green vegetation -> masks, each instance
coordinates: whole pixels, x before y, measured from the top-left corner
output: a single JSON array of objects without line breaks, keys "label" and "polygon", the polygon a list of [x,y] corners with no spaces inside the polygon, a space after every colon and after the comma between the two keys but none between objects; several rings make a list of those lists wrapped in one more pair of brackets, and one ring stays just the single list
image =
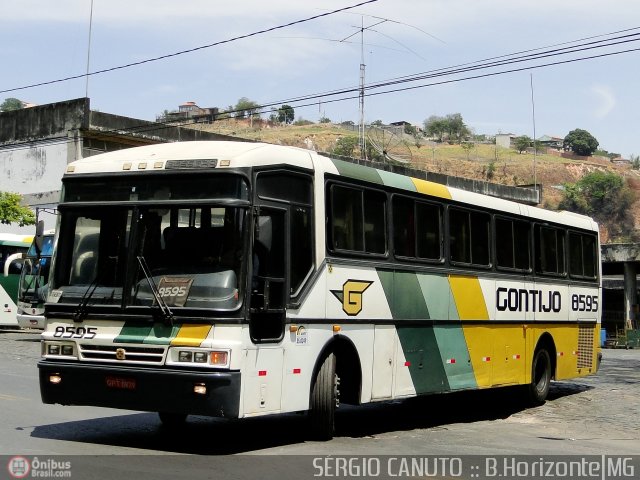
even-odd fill
[{"label": "green vegetation", "polygon": [[588,131],[580,129],[574,129],[568,133],[563,142],[564,148],[572,150],[575,154],[585,156],[590,156],[597,150],[599,143],[596,138],[591,135]]},{"label": "green vegetation", "polygon": [[439,142],[446,141],[453,144],[458,144],[470,136],[471,132],[464,122],[460,112],[453,114],[449,114],[444,117],[432,116],[424,121],[424,130],[427,136],[435,138]]},{"label": "green vegetation", "polygon": [[6,98],[0,105],[0,111],[3,112],[18,110],[23,108],[23,104],[22,101],[16,98]]},{"label": "green vegetation", "polygon": [[259,117],[260,115],[258,112],[259,104],[254,101],[250,100],[246,97],[241,97],[236,104],[236,106],[231,108],[235,111],[235,118],[240,118]]},{"label": "green vegetation", "polygon": [[288,104],[284,104],[278,109],[277,116],[277,120],[282,123],[291,124],[294,120],[294,108]]},{"label": "green vegetation", "polygon": [[517,151],[521,154],[525,151],[531,146],[533,142],[531,138],[525,135],[517,137],[515,139],[514,145]]},{"label": "green vegetation", "polygon": [[20,205],[21,197],[19,194],[7,192],[0,192],[0,223],[5,224],[9,224],[16,223],[20,226],[31,225],[35,224],[35,215],[33,211],[27,207]]},{"label": "green vegetation", "polygon": [[631,211],[631,206],[635,200],[633,192],[628,188],[623,177],[611,172],[594,171],[585,175],[577,183],[565,183],[564,197],[559,204],[559,208],[591,216],[599,223],[605,226],[613,240],[635,240],[634,221]]},{"label": "green vegetation", "polygon": [[349,156],[349,157],[353,156],[356,148],[359,142],[358,137],[354,136],[345,136],[338,139],[334,148],[333,153],[337,155]]}]

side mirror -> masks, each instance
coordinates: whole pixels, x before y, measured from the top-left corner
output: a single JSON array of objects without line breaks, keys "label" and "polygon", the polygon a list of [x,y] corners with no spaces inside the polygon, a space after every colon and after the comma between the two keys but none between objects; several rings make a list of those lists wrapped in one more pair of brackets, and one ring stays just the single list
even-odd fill
[{"label": "side mirror", "polygon": [[21,253],[16,253],[9,256],[7,258],[4,265],[4,277],[7,277],[9,274],[9,270],[11,263],[18,261],[23,260],[26,258],[26,254],[23,252],[19,252]]},{"label": "side mirror", "polygon": [[35,244],[36,252],[38,256],[39,256],[42,250],[44,242],[44,220],[39,220],[36,227]]}]

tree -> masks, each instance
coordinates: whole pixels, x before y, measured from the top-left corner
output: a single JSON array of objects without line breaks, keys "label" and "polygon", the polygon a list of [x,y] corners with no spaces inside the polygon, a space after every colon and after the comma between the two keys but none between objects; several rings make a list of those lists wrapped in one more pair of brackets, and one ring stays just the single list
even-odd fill
[{"label": "tree", "polygon": [[525,135],[521,135],[523,136],[516,137],[514,143],[516,149],[520,154],[525,151],[530,147],[532,143],[532,139]]},{"label": "tree", "polygon": [[465,139],[470,135],[470,130],[464,123],[463,119],[460,113],[453,114],[449,114],[444,117],[441,117],[433,115],[424,121],[424,129],[427,136],[434,137],[441,143],[445,138],[452,143],[459,143]]},{"label": "tree", "polygon": [[23,108],[23,102],[20,100],[16,98],[6,98],[0,105],[0,111],[5,112],[17,110],[19,110]]},{"label": "tree", "polygon": [[446,120],[442,117],[433,115],[424,121],[424,129],[427,136],[432,137],[437,139],[437,141],[442,142],[444,135],[447,131],[447,124]]},{"label": "tree", "polygon": [[611,238],[634,238],[634,221],[630,208],[634,201],[634,194],[627,186],[623,177],[611,172],[594,171],[583,176],[578,182],[565,184],[564,197],[559,204],[559,208],[591,216],[608,229]]},{"label": "tree", "polygon": [[277,118],[279,122],[287,124],[291,124],[294,120],[294,108],[288,104],[284,104],[278,109]]},{"label": "tree", "polygon": [[325,116],[324,116],[319,119],[319,123],[323,124],[330,123],[331,123],[331,119]]},{"label": "tree", "polygon": [[20,226],[31,225],[35,224],[35,215],[33,211],[27,207],[20,205],[21,197],[19,194],[7,192],[0,192],[0,223],[5,224],[9,224],[16,223]]},{"label": "tree", "polygon": [[254,116],[261,116],[257,111],[260,105],[246,97],[241,97],[238,101],[234,108],[235,112],[235,118],[248,118]]},{"label": "tree", "polygon": [[380,127],[384,125],[383,124],[382,120],[379,119],[372,121],[370,125],[372,126],[376,126]]},{"label": "tree", "polygon": [[337,155],[347,156],[349,157],[353,156],[355,149],[359,142],[358,137],[354,136],[345,136],[337,139],[336,144],[332,152]]},{"label": "tree", "polygon": [[564,149],[569,149],[578,155],[586,156],[590,156],[597,150],[599,143],[596,138],[591,135],[588,131],[580,129],[574,129],[568,133],[563,142]]},{"label": "tree", "polygon": [[471,151],[475,146],[476,145],[472,142],[462,142],[461,145],[462,149],[466,152],[467,158],[467,160],[469,160]]}]

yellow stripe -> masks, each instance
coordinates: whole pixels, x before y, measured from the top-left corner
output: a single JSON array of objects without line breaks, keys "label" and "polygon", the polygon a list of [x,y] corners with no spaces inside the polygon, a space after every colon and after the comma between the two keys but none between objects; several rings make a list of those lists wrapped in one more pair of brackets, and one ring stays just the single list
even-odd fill
[{"label": "yellow stripe", "polygon": [[480,283],[478,277],[460,276],[450,275],[449,280],[460,320],[488,320],[489,316]]},{"label": "yellow stripe", "polygon": [[415,178],[411,178],[418,192],[421,193],[437,197],[448,199],[452,198],[448,188],[444,185],[439,184]]},{"label": "yellow stripe", "polygon": [[196,347],[200,346],[209,333],[212,327],[211,325],[187,324],[181,325],[181,327],[176,337],[171,342],[171,346],[183,346]]}]

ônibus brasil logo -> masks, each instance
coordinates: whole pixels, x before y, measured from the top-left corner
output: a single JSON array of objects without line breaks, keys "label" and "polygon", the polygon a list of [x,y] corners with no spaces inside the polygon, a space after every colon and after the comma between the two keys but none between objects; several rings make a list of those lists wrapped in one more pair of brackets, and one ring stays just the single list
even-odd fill
[{"label": "\u00f4nibus brasil logo", "polygon": [[7,466],[8,471],[10,475],[14,478],[25,478],[30,472],[31,468],[29,460],[24,457],[20,456],[15,456],[10,459]]}]

